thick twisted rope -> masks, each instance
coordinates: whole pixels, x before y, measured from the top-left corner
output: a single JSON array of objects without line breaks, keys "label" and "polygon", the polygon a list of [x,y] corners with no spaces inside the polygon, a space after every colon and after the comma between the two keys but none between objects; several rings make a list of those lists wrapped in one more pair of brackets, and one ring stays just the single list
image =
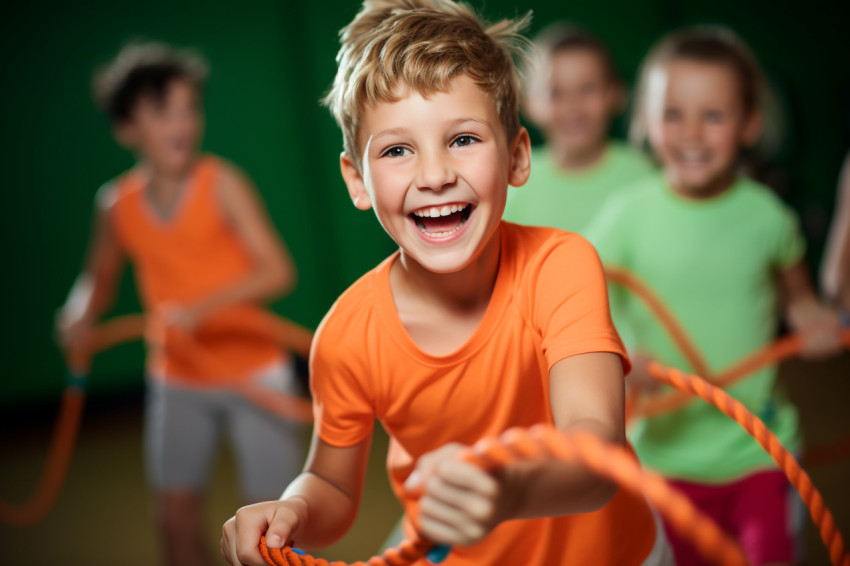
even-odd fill
[{"label": "thick twisted rope", "polygon": [[[64,390],[46,461],[35,489],[27,501],[17,504],[0,501],[0,522],[12,526],[23,527],[35,524],[45,517],[55,503],[65,481],[75,447],[86,397],[85,384],[92,357],[98,353],[123,343],[142,338],[147,328],[144,315],[124,315],[94,326],[81,350],[69,353],[67,364],[70,369],[68,384]],[[282,347],[306,356],[309,352],[312,332],[284,318],[269,314],[258,321],[226,329],[230,332],[255,335],[271,339]],[[303,423],[312,423],[312,407],[310,401],[256,385],[240,387],[234,391],[253,403],[274,414]],[[211,359],[195,344],[190,336],[174,333],[166,341],[165,347],[181,346],[181,350],[201,368],[214,368],[217,361]]]},{"label": "thick twisted rope", "polygon": [[[623,269],[608,266],[605,271],[608,280],[624,287],[643,301],[661,323],[698,375],[703,377],[718,387],[727,388],[742,379],[762,369],[800,355],[803,340],[793,335],[782,338],[756,352],[723,371],[716,374],[710,371],[701,353],[664,303],[651,289],[636,276]],[[692,400],[692,394],[684,391],[675,391],[670,393],[653,395],[643,400],[635,396],[629,398],[628,418],[641,417],[650,417],[681,408]],[[807,465],[824,465],[850,454],[850,435],[846,435],[831,445],[814,449],[808,448],[803,458]],[[850,349],[850,330],[844,330],[841,334],[841,343],[846,349]]]},{"label": "thick twisted rope", "polygon": [[28,501],[18,504],[11,504],[0,500],[0,522],[11,526],[22,527],[32,525],[40,521],[52,508],[57,499],[65,480],[75,445],[85,401],[85,392],[81,386],[74,385],[66,387],[64,391],[59,415],[55,424],[47,459],[32,495]]},{"label": "thick twisted rope", "polygon": [[832,512],[825,505],[821,494],[814,486],[808,473],[799,465],[791,454],[761,420],[750,412],[744,405],[719,388],[710,384],[700,377],[686,374],[676,369],[667,368],[653,361],[649,367],[650,373],[657,379],[680,390],[696,395],[714,406],[741,425],[770,455],[787,476],[791,484],[797,489],[821,535],[822,540],[828,549],[833,566],[850,566],[850,554],[847,553],[841,533],[837,530]]},{"label": "thick twisted rope", "polygon": [[[587,433],[566,434],[549,426],[540,425],[527,429],[511,429],[497,439],[485,439],[465,451],[460,457],[487,470],[498,469],[518,460],[558,459],[584,466],[598,475],[633,493],[644,495],[673,526],[693,543],[704,556],[715,563],[729,566],[746,565],[746,560],[738,545],[709,519],[698,511],[688,499],[670,486],[660,475],[641,469],[636,459],[620,445],[607,444]],[[390,549],[380,556],[375,556],[366,561],[352,562],[350,566],[408,566],[424,558],[434,544],[422,538],[404,541],[398,548]],[[263,538],[260,543],[260,551],[267,563],[272,566],[348,566],[349,563],[316,558],[289,547],[281,549],[268,548]]]}]

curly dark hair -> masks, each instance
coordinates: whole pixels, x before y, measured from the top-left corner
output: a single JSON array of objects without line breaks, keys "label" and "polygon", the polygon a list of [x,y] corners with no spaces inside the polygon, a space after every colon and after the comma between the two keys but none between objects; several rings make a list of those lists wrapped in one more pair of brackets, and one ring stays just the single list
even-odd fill
[{"label": "curly dark hair", "polygon": [[94,78],[93,86],[94,98],[97,105],[107,116],[111,122],[122,122],[130,119],[137,102],[144,96],[152,96],[159,100],[162,99],[169,84],[176,79],[189,80],[201,93],[205,86],[208,73],[207,62],[197,53],[187,50],[180,50],[162,43],[152,42],[130,44],[124,47],[112,61],[97,72]]}]

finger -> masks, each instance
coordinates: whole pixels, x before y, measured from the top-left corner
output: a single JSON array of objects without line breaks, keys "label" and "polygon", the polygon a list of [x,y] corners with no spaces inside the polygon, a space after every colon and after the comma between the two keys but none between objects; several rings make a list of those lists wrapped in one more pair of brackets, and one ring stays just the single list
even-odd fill
[{"label": "finger", "polygon": [[420,515],[448,524],[456,525],[465,522],[474,522],[485,526],[492,521],[496,506],[494,500],[471,492],[457,491],[452,487],[448,487],[444,493],[449,496],[445,498],[426,495],[420,501]]},{"label": "finger", "polygon": [[235,517],[231,517],[222,527],[222,536],[220,542],[220,551],[222,556],[227,562],[233,566],[239,566],[235,552],[235,547],[232,546],[233,534],[235,527]]},{"label": "finger", "polygon": [[450,524],[427,517],[423,517],[420,521],[420,528],[424,536],[433,541],[439,544],[452,545],[469,545],[479,541],[486,533],[485,529],[480,525],[462,522]]},{"label": "finger", "polygon": [[440,482],[461,490],[477,493],[487,497],[495,497],[499,491],[499,484],[493,476],[477,466],[458,459],[442,461],[431,478],[438,478]]},{"label": "finger", "polygon": [[452,460],[456,454],[464,448],[461,444],[451,443],[420,457],[416,464],[416,467],[404,484],[406,490],[413,491],[421,489],[425,481],[433,475],[441,462],[448,460]]},{"label": "finger", "polygon": [[283,548],[293,535],[300,525],[300,518],[289,506],[279,506],[276,511],[265,533],[266,545],[270,548]]},{"label": "finger", "polygon": [[257,566],[264,566],[265,562],[259,551],[259,544],[261,537],[267,530],[269,523],[261,508],[254,506],[249,506],[239,509],[234,518],[234,535],[231,539],[231,549],[232,564],[236,565]]}]

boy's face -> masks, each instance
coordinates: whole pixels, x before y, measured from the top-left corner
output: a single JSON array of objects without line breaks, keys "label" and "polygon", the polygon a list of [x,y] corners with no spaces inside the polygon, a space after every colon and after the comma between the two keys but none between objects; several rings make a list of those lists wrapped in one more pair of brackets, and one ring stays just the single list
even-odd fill
[{"label": "boy's face", "polygon": [[528,103],[529,116],[543,129],[549,144],[554,146],[569,154],[579,156],[596,149],[606,142],[610,125],[622,102],[622,90],[610,77],[599,55],[588,48],[573,48],[554,52],[548,61],[548,69],[544,69],[538,85],[531,94]]},{"label": "boy's face", "polygon": [[202,133],[204,122],[197,88],[190,81],[183,79],[176,79],[167,84],[163,97],[159,99],[152,95],[144,95],[140,97],[132,111],[130,118],[116,127],[116,135],[120,142],[137,152],[141,158],[159,170],[168,173],[179,173],[188,168],[196,154]]},{"label": "boy's face", "polygon": [[343,155],[341,162],[343,175],[355,205],[362,209],[373,208],[381,224],[407,257],[434,273],[458,272],[470,264],[490,241],[501,219],[508,185],[521,186],[528,178],[529,139],[524,129],[510,144],[492,98],[467,76],[463,75],[451,81],[448,91],[435,93],[426,98],[415,92],[405,92],[398,101],[367,106],[363,112],[357,146],[363,150],[360,168],[350,156]]},{"label": "boy's face", "polygon": [[760,130],[760,122],[757,115],[748,115],[743,106],[737,75],[726,65],[679,58],[657,68],[649,78],[646,96],[647,125],[651,147],[661,163],[672,186],[680,193],[695,197],[707,197],[721,192],[731,184],[738,156],[743,147],[756,141]]}]

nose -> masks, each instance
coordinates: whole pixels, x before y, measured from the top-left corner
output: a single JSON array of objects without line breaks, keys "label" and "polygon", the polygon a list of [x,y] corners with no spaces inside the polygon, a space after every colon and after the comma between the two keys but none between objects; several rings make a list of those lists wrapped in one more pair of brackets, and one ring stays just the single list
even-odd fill
[{"label": "nose", "polygon": [[691,118],[690,119],[686,119],[682,125],[682,135],[686,141],[701,141],[703,130],[701,121],[697,119]]},{"label": "nose", "polygon": [[420,151],[419,158],[419,166],[416,178],[416,187],[422,190],[429,190],[439,192],[455,184],[457,179],[456,173],[452,165],[450,157],[443,152],[438,152]]}]

